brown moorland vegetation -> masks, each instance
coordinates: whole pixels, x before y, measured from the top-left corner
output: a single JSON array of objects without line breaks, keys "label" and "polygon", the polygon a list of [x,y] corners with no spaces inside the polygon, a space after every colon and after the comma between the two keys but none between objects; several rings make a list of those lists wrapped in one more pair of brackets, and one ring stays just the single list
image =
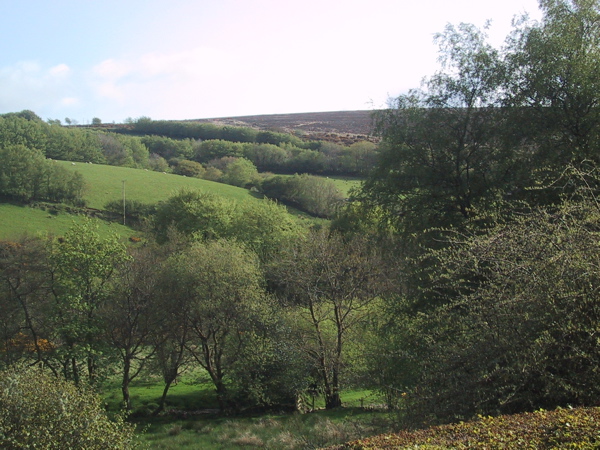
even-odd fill
[{"label": "brown moorland vegetation", "polygon": [[206,122],[223,125],[249,127],[264,130],[278,131],[292,133],[300,133],[309,140],[323,140],[348,145],[360,141],[369,140],[374,141],[372,117],[373,110],[358,110],[353,111],[318,112],[312,113],[277,114],[205,119],[199,119],[198,122]]},{"label": "brown moorland vegetation", "polygon": [[596,407],[583,408],[568,408],[551,411],[540,410],[536,412],[494,417],[482,417],[474,421],[438,426],[420,430],[404,431],[394,434],[386,434],[351,442],[338,446],[329,447],[330,450],[353,449],[441,449],[449,448],[458,449],[480,448],[487,449],[563,449],[567,448],[588,449],[600,448],[600,408]]}]

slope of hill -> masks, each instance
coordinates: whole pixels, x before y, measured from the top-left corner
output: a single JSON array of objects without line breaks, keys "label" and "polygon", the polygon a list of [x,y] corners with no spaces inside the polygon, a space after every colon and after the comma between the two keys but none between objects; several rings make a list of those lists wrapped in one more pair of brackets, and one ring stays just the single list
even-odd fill
[{"label": "slope of hill", "polygon": [[368,110],[359,110],[357,111],[347,111],[304,113],[263,115],[201,119],[195,120],[199,122],[206,122],[224,125],[250,127],[265,130],[281,131],[300,134],[309,139],[330,141],[343,143],[347,145],[362,140],[374,140],[373,131],[372,115],[374,111]]},{"label": "slope of hill", "polygon": [[80,172],[86,181],[88,188],[84,196],[90,208],[103,209],[108,201],[123,199],[123,188],[127,199],[140,201],[146,203],[154,203],[166,199],[181,188],[188,188],[211,191],[237,201],[259,201],[249,190],[220,183],[199,179],[138,169],[115,166],[57,161],[66,168]]},{"label": "slope of hill", "polygon": [[[25,235],[63,235],[75,224],[79,224],[86,220],[84,216],[75,215],[64,213],[50,212],[42,209],[8,204],[0,204],[0,240],[17,240]],[[115,233],[123,238],[128,238],[135,235],[139,235],[139,232],[117,223],[112,223],[100,221],[98,232],[101,236],[105,237]]]}]

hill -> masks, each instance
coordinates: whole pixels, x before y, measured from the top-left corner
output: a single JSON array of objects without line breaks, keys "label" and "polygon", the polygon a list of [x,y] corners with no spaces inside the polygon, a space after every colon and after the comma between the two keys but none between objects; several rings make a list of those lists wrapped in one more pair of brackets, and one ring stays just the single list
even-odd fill
[{"label": "hill", "polygon": [[223,125],[249,127],[265,130],[281,131],[291,133],[299,134],[310,140],[321,140],[342,143],[346,145],[359,141],[367,140],[374,141],[373,132],[373,125],[371,117],[374,111],[370,110],[359,110],[355,111],[344,111],[305,113],[261,115],[199,119],[193,121],[200,122],[205,122]]},{"label": "hill", "polygon": [[57,161],[66,168],[78,171],[82,174],[88,186],[88,190],[84,196],[88,206],[92,208],[103,209],[105,204],[109,201],[122,199],[124,186],[126,198],[130,200],[135,200],[146,203],[154,203],[166,199],[182,188],[189,188],[201,190],[208,190],[237,201],[258,201],[257,197],[253,196],[251,192],[245,189],[201,179],[144,170],[115,166]]}]

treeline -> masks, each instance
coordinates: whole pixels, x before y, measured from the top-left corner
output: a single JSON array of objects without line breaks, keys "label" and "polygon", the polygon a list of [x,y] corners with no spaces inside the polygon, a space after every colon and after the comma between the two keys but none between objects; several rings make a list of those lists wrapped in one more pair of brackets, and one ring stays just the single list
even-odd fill
[{"label": "treeline", "polygon": [[[296,194],[284,193],[279,189],[269,189],[268,193],[262,189],[263,182],[273,176],[271,172],[287,174],[339,174],[363,176],[373,167],[378,148],[370,142],[359,142],[348,147],[327,143],[304,143],[293,135],[231,127],[217,127],[213,125],[139,119],[134,125],[136,132],[147,132],[152,134],[137,136],[84,128],[64,127],[54,121],[44,122],[31,111],[0,115],[0,147],[15,154],[15,146],[24,146],[28,150],[20,152],[23,158],[36,157],[36,164],[49,165],[40,161],[39,156],[52,160],[66,160],[146,169],[205,179],[257,190],[282,201],[290,203],[305,211],[330,218],[336,208],[324,208],[322,201],[311,201],[310,196],[320,186],[325,186],[332,196],[327,201],[331,204],[338,202],[341,196],[329,182],[321,181],[314,176],[301,178],[302,184],[295,183]],[[67,175],[55,168],[52,177],[48,168],[38,167],[36,174],[44,172],[44,186],[21,186],[17,189],[14,185],[24,181],[39,185],[42,181],[31,181],[38,178],[19,175],[7,166],[5,174],[11,178],[4,181],[6,187],[1,195],[27,202],[33,199],[82,203],[82,181],[67,180]],[[199,136],[244,139],[251,142],[235,142],[222,139],[195,139]],[[200,134],[199,130],[220,130],[220,132]],[[298,194],[298,187],[306,188],[305,192]],[[184,137],[186,129],[193,138]],[[160,132],[177,138],[154,134]],[[61,183],[61,187],[49,185]],[[23,193],[17,194],[19,188]]]}]

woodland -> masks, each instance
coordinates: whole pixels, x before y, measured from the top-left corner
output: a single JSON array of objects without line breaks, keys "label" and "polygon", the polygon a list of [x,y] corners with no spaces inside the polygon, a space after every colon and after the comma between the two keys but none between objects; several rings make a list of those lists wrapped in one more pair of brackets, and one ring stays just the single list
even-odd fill
[{"label": "woodland", "polygon": [[[87,220],[62,235],[25,236],[0,243],[0,446],[17,447],[30,439],[21,424],[26,423],[25,392],[40,391],[33,403],[53,417],[51,396],[77,389],[90,393],[90,404],[108,379],[119,380],[121,414],[91,429],[82,448],[127,448],[134,443],[132,421],[169,415],[168,391],[189,373],[200,374],[213,391],[219,415],[313,410],[316,399],[326,411],[343,409],[342,393],[360,389],[379,394],[379,407],[392,415],[390,429],[402,430],[560,408],[596,407],[600,399],[600,264],[600,173],[600,2],[596,0],[540,0],[543,18],[538,22],[517,16],[502,49],[489,45],[485,29],[469,24],[449,25],[434,38],[439,48],[440,70],[424,80],[421,86],[391,100],[388,109],[373,111],[374,138],[349,145],[304,139],[302,134],[195,122],[155,121],[145,116],[120,125],[80,127],[40,118],[30,110],[0,115],[0,194],[5,202],[32,205],[64,204],[88,216],[84,177],[54,160],[130,167],[225,183],[251,190],[261,201],[237,203],[212,191],[182,189],[157,203],[111,201],[98,213],[102,220],[121,220],[124,209],[141,238],[100,237],[95,220]],[[162,387],[162,395],[151,408],[138,408],[129,391],[136,379],[151,379]],[[598,444],[598,429],[592,425],[588,433],[561,436],[562,442],[541,440],[537,448],[572,445],[590,449]],[[359,177],[362,183],[347,195],[337,189],[332,177]],[[502,431],[491,425],[486,448],[503,448]],[[372,448],[365,439],[351,448]],[[299,220],[297,212],[320,220]]]}]

